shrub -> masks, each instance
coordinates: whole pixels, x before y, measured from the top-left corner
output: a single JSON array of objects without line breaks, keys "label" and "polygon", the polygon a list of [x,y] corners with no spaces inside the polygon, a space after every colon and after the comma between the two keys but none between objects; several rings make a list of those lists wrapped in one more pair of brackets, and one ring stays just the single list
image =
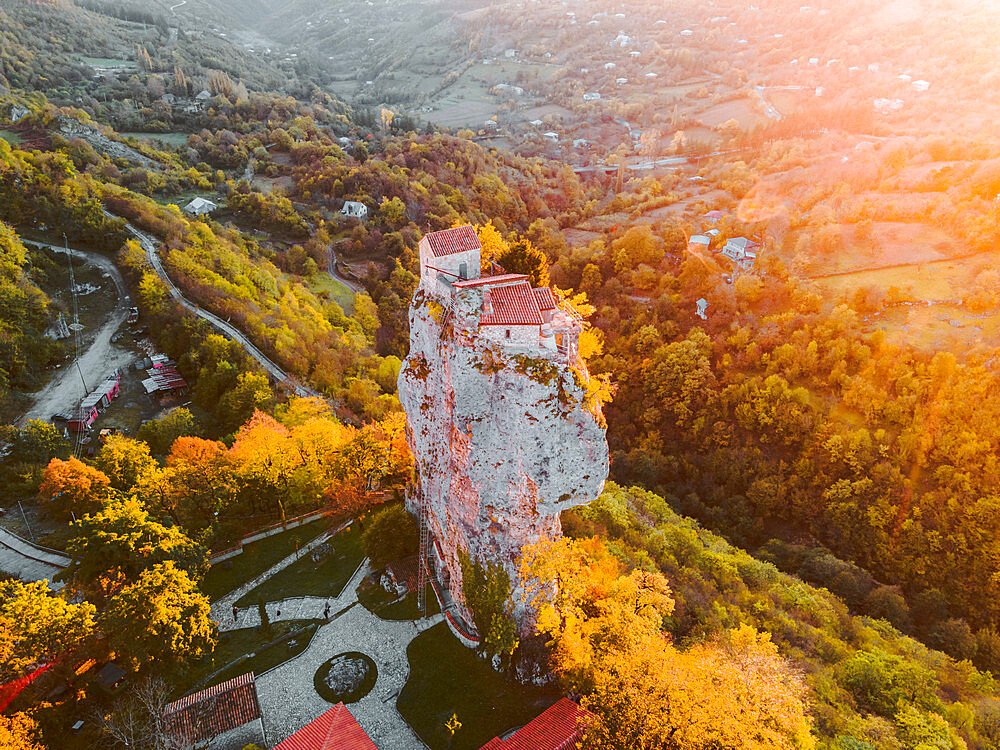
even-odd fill
[{"label": "shrub", "polygon": [[365,554],[369,557],[374,568],[381,568],[391,561],[402,558],[417,552],[419,543],[417,521],[400,505],[394,505],[377,512],[363,534],[362,544]]}]

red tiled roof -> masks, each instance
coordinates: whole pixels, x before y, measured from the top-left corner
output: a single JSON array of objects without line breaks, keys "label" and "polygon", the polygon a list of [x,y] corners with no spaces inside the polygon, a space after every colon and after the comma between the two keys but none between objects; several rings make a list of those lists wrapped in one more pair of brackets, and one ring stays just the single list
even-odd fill
[{"label": "red tiled roof", "polygon": [[163,711],[163,718],[168,732],[186,746],[212,738],[260,718],[260,709],[252,672],[187,696],[167,705]]},{"label": "red tiled roof", "polygon": [[273,750],[377,750],[376,746],[367,735],[343,703],[339,703],[330,709],[294,734],[277,745]]},{"label": "red tiled roof", "polygon": [[518,281],[526,281],[529,277],[524,274],[503,274],[492,276],[482,277],[474,279],[461,280],[453,283],[452,286],[458,288],[467,288],[505,284]]},{"label": "red tiled roof", "polygon": [[550,287],[542,287],[533,290],[539,305],[541,311],[557,309],[557,303],[553,293]]},{"label": "red tiled roof", "polygon": [[479,750],[568,750],[575,747],[575,741],[579,739],[581,721],[592,715],[582,708],[565,696],[506,740],[496,737]]},{"label": "red tiled roof", "polygon": [[436,257],[440,257],[480,249],[481,245],[474,229],[470,224],[442,231],[430,233],[425,236],[432,253]]},{"label": "red tiled roof", "polygon": [[492,310],[490,314],[481,316],[480,325],[541,325],[542,321],[538,300],[529,283],[523,282],[512,285],[489,289]]}]

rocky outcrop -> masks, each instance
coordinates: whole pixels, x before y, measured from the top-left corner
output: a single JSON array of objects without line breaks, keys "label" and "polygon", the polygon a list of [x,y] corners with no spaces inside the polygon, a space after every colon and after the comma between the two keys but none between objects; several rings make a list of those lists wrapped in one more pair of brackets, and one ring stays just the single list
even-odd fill
[{"label": "rocky outcrop", "polygon": [[147,169],[157,167],[157,162],[143,155],[131,147],[112,139],[101,132],[95,127],[64,116],[60,119],[59,126],[60,133],[69,139],[78,138],[85,141],[98,152],[113,160],[122,159]]},{"label": "rocky outcrop", "polygon": [[600,405],[586,403],[587,370],[570,367],[565,356],[544,348],[505,346],[457,325],[448,308],[449,300],[422,288],[415,293],[410,312],[411,350],[398,378],[398,394],[407,414],[409,442],[418,466],[420,486],[409,509],[416,514],[420,495],[432,539],[428,556],[441,582],[461,608],[463,599],[458,549],[465,549],[475,559],[500,562],[519,589],[518,568],[521,549],[541,537],[561,534],[560,510],[589,502],[599,495],[608,473],[608,451]]}]

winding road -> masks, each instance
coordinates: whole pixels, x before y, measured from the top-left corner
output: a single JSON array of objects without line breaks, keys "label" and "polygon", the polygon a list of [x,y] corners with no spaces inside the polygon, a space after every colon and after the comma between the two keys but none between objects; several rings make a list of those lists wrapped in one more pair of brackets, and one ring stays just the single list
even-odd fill
[{"label": "winding road", "polygon": [[126,222],[126,230],[139,242],[146,254],[147,260],[155,272],[166,284],[171,295],[178,303],[199,317],[207,321],[226,336],[237,342],[277,381],[287,385],[297,396],[323,398],[320,393],[299,383],[275,363],[267,357],[250,341],[248,337],[230,323],[207,311],[185,298],[167,274],[158,253],[158,243],[156,239]]}]

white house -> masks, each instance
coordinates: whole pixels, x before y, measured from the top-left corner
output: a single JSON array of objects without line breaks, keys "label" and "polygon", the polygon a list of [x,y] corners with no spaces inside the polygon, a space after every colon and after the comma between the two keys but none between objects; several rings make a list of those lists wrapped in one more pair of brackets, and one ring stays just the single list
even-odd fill
[{"label": "white house", "polygon": [[341,210],[341,215],[350,218],[354,218],[362,221],[368,217],[368,209],[365,204],[357,201],[345,201],[344,205]]},{"label": "white house", "polygon": [[598,92],[588,92],[583,94],[583,101],[587,102],[600,100],[602,95]]},{"label": "white house", "polygon": [[754,241],[744,237],[736,237],[728,240],[722,251],[722,255],[728,258],[745,270],[752,268],[756,262],[757,256],[757,250],[761,245]]},{"label": "white house", "polygon": [[704,235],[693,235],[688,242],[688,250],[707,250],[711,243],[711,238]]},{"label": "white house", "polygon": [[200,197],[196,197],[183,208],[184,212],[192,216],[200,216],[209,214],[217,209],[218,205],[209,200]]}]

